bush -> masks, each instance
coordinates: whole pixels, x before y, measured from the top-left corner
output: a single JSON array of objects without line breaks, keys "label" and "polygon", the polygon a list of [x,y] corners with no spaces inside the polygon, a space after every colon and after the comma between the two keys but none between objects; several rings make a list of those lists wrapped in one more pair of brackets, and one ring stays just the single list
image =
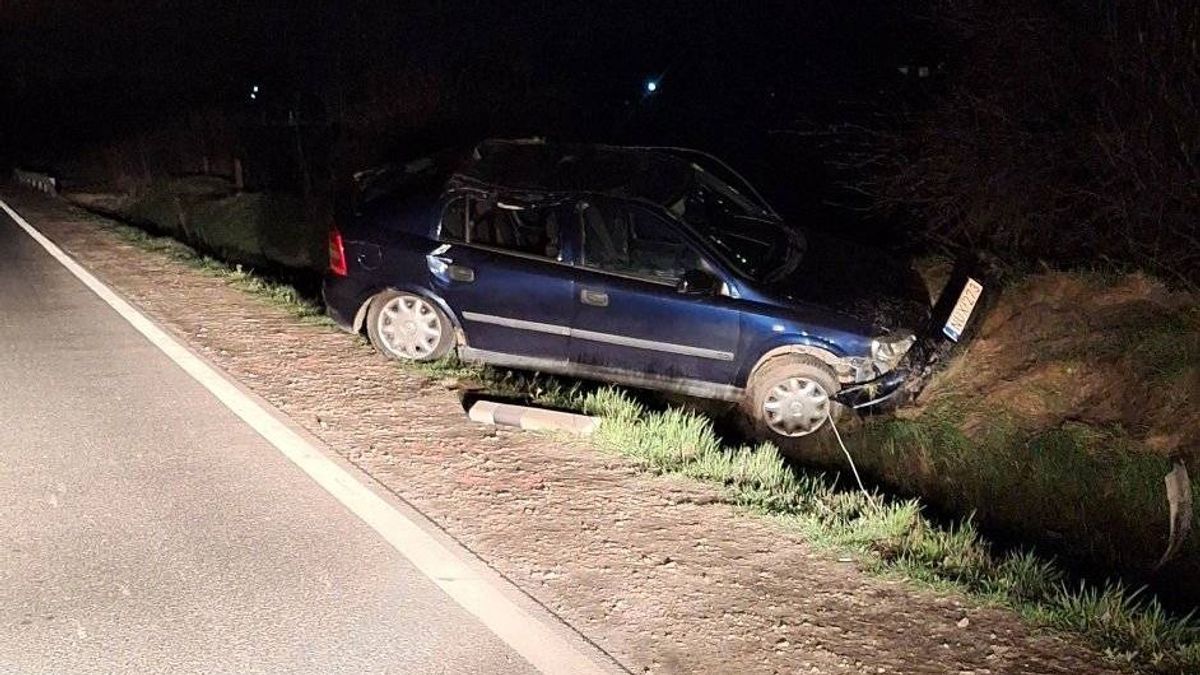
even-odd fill
[{"label": "bush", "polygon": [[280,193],[259,193],[237,192],[229,182],[218,178],[196,176],[155,182],[130,196],[119,210],[119,215],[154,231],[167,234],[227,261],[250,265],[322,272],[325,265],[326,226],[307,213],[300,198]]},{"label": "bush", "polygon": [[994,250],[1011,260],[1040,259],[1055,263],[1093,265],[1099,260],[1147,269],[1176,282],[1200,285],[1200,242],[1193,223],[1200,204],[1200,97],[1200,54],[1194,44],[1200,29],[1200,5],[1187,0],[1123,3],[1111,0],[1052,3],[1029,0],[996,3],[985,0],[934,0],[932,21],[948,55],[942,86],[928,106],[890,132],[874,134],[851,165],[872,175],[858,187],[872,194],[878,211],[911,215],[922,235],[942,243]]}]

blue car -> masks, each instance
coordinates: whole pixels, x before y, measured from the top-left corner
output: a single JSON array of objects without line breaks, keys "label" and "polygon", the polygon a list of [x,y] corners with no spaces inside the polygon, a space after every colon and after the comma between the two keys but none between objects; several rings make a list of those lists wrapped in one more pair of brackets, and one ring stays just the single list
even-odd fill
[{"label": "blue car", "polygon": [[343,329],[366,334],[378,350],[390,358],[419,361],[440,359],[455,351],[462,360],[595,380],[739,403],[766,437],[796,438],[817,432],[842,410],[879,404],[905,389],[911,369],[903,367],[921,326],[885,326],[809,300],[803,294],[805,242],[746,181],[714,157],[693,150],[550,144],[534,141],[488,141],[458,164],[436,157],[357,176],[358,197],[330,234],[330,269],[323,288],[328,313]]}]

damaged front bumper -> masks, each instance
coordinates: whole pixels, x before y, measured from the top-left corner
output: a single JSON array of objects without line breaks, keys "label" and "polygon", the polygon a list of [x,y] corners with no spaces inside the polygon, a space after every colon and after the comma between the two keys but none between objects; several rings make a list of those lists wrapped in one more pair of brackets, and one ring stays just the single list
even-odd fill
[{"label": "damaged front bumper", "polygon": [[837,402],[856,410],[891,408],[901,404],[907,400],[906,392],[912,391],[910,385],[914,372],[907,368],[900,368],[884,374],[870,381],[853,385],[842,389],[834,398]]},{"label": "damaged front bumper", "polygon": [[957,263],[951,277],[934,307],[925,330],[912,342],[895,368],[868,381],[854,384],[841,390],[833,399],[855,410],[876,411],[895,408],[915,400],[928,382],[938,364],[946,360],[957,345],[969,340],[966,328],[969,320],[975,325],[981,320],[975,311],[984,291],[984,284],[977,279],[982,278],[976,271],[977,263],[967,257]]}]

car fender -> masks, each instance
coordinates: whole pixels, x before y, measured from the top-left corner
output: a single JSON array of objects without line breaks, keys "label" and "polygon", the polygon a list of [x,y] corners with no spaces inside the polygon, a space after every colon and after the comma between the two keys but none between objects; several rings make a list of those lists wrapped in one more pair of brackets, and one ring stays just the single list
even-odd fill
[{"label": "car fender", "polygon": [[739,375],[739,381],[744,383],[769,360],[785,355],[796,354],[808,355],[816,358],[830,367],[838,377],[839,381],[844,381],[844,374],[847,368],[846,360],[836,346],[812,336],[788,335],[759,346],[751,352],[751,357],[746,360]]}]

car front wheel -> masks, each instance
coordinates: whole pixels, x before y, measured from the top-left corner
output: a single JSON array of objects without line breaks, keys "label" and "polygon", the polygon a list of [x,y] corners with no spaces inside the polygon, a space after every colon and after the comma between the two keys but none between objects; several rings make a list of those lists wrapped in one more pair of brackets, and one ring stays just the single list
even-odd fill
[{"label": "car front wheel", "polygon": [[786,355],[769,360],[752,375],[743,405],[760,436],[775,440],[794,439],[811,435],[823,428],[831,417],[837,418],[843,407],[832,399],[838,392],[840,387],[832,370],[815,358],[803,355]]},{"label": "car front wheel", "polygon": [[372,301],[368,313],[367,322],[368,336],[373,345],[386,356],[400,360],[427,361],[437,360],[447,354],[453,344],[453,328],[448,318],[434,303],[420,295],[391,291],[378,294]]}]

